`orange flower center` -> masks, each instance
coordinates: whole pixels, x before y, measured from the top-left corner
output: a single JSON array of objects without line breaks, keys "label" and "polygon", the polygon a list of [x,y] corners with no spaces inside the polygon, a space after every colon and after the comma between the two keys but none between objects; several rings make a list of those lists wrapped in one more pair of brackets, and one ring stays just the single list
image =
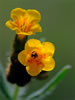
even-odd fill
[{"label": "orange flower center", "polygon": [[19,33],[20,32],[27,32],[25,33],[29,32],[33,24],[31,23],[33,22],[29,23],[28,22],[27,18],[21,18],[20,20],[16,19],[15,22],[16,26],[17,25]]},{"label": "orange flower center", "polygon": [[42,60],[45,56],[45,55],[38,51],[32,51],[28,60],[27,61],[28,65],[31,66],[44,66],[42,62]]}]

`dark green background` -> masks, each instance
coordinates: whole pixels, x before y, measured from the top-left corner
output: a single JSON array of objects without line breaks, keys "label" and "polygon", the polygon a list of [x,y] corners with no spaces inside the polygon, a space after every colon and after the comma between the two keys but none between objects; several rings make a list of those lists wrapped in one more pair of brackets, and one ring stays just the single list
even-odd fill
[{"label": "dark green background", "polygon": [[[35,38],[53,42],[56,48],[55,54],[54,57],[56,62],[56,66],[55,68],[50,74],[49,78],[43,81],[33,81],[29,84],[31,84],[29,88],[30,88],[29,92],[31,92],[39,88],[51,79],[63,66],[68,64],[72,65],[72,69],[70,70],[66,76],[58,86],[57,88],[52,95],[45,99],[50,100],[75,100],[75,94],[74,96],[75,90],[75,54],[75,18],[75,0],[0,0],[0,60],[5,67],[5,69],[8,62],[8,58],[10,54],[14,37],[15,37],[15,33],[16,32],[12,31],[6,27],[5,26],[5,22],[10,19],[9,15],[11,10],[18,7],[26,9],[35,9],[39,10],[42,16],[41,24],[43,31],[42,33],[37,33],[37,35],[29,37],[31,38]],[[3,100],[3,97],[0,91],[1,96],[0,99],[2,100]],[[2,99],[1,98],[2,96]]]}]

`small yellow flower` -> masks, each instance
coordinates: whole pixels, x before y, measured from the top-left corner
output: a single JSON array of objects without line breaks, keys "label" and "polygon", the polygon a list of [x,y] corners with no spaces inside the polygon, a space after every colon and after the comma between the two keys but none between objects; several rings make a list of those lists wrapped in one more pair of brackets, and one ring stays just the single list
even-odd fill
[{"label": "small yellow flower", "polygon": [[38,40],[34,39],[30,39],[30,41],[29,39],[25,45],[25,50],[21,51],[18,55],[18,59],[22,65],[23,64],[25,67],[26,65],[26,69],[29,75],[33,76],[37,76],[41,71],[49,71],[53,70],[55,66],[55,62],[53,58],[52,59],[55,49],[54,45],[50,42],[42,42],[42,43]]},{"label": "small yellow flower", "polygon": [[12,30],[16,30],[16,33],[19,35],[31,35],[36,33],[34,32],[41,32],[42,30],[42,29],[39,23],[41,18],[41,17],[40,13],[36,10],[35,9],[31,9],[25,10],[21,8],[16,8],[12,10],[10,14],[10,17],[14,20],[10,20],[6,22],[6,26],[10,28]]}]

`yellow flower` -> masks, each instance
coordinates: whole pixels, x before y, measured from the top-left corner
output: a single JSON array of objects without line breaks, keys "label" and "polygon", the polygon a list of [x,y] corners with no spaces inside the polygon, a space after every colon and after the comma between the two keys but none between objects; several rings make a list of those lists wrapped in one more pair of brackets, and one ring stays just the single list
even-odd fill
[{"label": "yellow flower", "polygon": [[12,30],[16,30],[16,33],[19,35],[31,35],[36,33],[34,32],[41,32],[42,30],[42,29],[39,23],[41,18],[41,17],[40,13],[36,10],[35,9],[31,9],[25,10],[21,8],[16,8],[12,10],[10,14],[10,16],[13,20],[14,21],[10,20],[6,22],[6,26],[10,28]]},{"label": "yellow flower", "polygon": [[26,69],[29,75],[33,76],[37,76],[41,71],[49,71],[53,70],[55,66],[55,62],[53,58],[52,59],[55,49],[54,45],[50,42],[42,42],[42,43],[38,40],[34,39],[30,39],[30,41],[29,39],[25,45],[25,50],[21,51],[18,55],[18,59],[22,65],[23,64],[25,67],[26,65]]}]

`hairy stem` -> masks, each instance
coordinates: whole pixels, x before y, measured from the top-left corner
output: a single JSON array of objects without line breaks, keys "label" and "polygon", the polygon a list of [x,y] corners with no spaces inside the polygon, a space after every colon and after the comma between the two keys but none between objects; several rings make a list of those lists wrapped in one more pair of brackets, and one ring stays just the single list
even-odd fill
[{"label": "hairy stem", "polygon": [[19,88],[16,84],[15,92],[14,90],[13,100],[17,100],[18,92],[19,92]]}]

